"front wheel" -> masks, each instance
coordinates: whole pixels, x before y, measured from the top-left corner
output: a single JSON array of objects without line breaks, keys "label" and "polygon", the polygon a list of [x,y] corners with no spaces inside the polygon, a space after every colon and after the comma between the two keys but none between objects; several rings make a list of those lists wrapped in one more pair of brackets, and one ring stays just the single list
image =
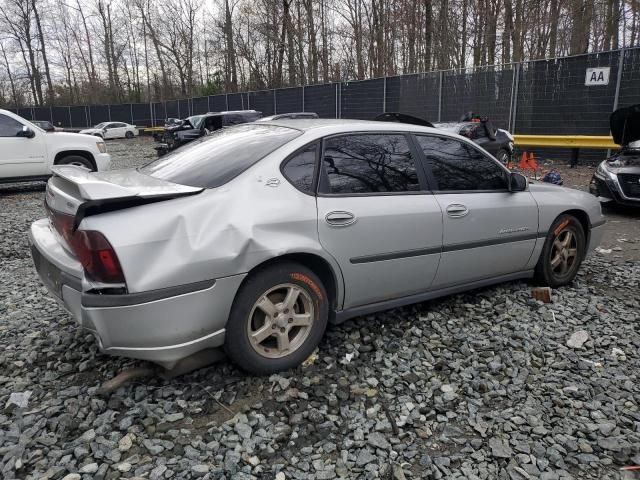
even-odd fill
[{"label": "front wheel", "polygon": [[86,158],[82,156],[78,155],[67,155],[58,161],[55,165],[73,165],[83,167],[93,172],[95,169],[91,162]]},{"label": "front wheel", "polygon": [[242,286],[235,299],[225,333],[225,350],[233,362],[245,370],[255,374],[268,374],[292,368],[303,362],[313,351],[321,340],[327,325],[329,304],[325,288],[319,278],[309,269],[296,263],[284,262],[270,266],[251,275]]},{"label": "front wheel", "polygon": [[130,139],[134,137],[134,133],[130,131],[128,131],[125,133],[125,137],[128,139]]},{"label": "front wheel", "polygon": [[585,234],[582,226],[576,218],[570,215],[563,214],[556,219],[548,232],[542,252],[535,269],[535,279],[538,283],[555,288],[569,284],[575,277],[585,254]]}]

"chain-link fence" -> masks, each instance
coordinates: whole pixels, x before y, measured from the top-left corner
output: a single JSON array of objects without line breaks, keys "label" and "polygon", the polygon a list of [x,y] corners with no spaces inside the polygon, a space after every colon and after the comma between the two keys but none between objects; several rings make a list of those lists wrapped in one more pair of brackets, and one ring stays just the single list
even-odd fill
[{"label": "chain-link fence", "polygon": [[[255,109],[266,115],[299,111],[316,112],[322,118],[342,118],[371,119],[383,112],[400,112],[415,115],[434,122],[456,121],[467,111],[489,117],[497,127],[506,128],[517,134],[604,135],[609,133],[608,116],[617,107],[640,103],[640,47],[607,52],[497,66],[444,71],[280,89],[226,94],[150,103],[56,107],[30,107],[13,110],[27,119],[52,121],[55,125],[70,128],[80,128],[106,121],[120,121],[142,126],[159,126],[169,117],[180,118],[212,111]],[[605,69],[609,80],[586,86],[587,69]],[[591,153],[586,151],[582,158],[589,158]]]}]

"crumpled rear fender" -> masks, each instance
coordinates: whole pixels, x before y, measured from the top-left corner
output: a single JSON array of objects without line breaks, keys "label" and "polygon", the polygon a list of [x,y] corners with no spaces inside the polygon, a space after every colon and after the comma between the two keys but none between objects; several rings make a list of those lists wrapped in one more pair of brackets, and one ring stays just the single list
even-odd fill
[{"label": "crumpled rear fender", "polygon": [[267,186],[261,177],[254,175],[240,176],[223,187],[205,191],[197,195],[101,214],[84,219],[81,228],[101,231],[114,247],[123,269],[129,293],[134,293],[245,273],[264,262],[285,255],[295,253],[308,253],[322,258],[331,266],[338,281],[338,302],[342,295],[342,275],[336,261],[322,249],[318,239],[316,198],[300,192],[283,179],[277,186]]}]

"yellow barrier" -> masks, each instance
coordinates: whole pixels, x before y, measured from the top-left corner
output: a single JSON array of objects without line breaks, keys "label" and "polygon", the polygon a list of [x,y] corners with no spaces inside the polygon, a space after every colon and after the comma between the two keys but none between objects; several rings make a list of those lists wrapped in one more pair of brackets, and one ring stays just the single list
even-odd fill
[{"label": "yellow barrier", "polygon": [[515,134],[514,137],[516,146],[519,147],[525,146],[532,147],[570,148],[575,149],[583,148],[604,149],[618,149],[621,147],[614,143],[612,137],[608,136],[584,136],[546,135],[529,135]]},{"label": "yellow barrier", "polygon": [[165,128],[163,127],[150,127],[142,129],[145,132],[161,132],[165,130]]}]

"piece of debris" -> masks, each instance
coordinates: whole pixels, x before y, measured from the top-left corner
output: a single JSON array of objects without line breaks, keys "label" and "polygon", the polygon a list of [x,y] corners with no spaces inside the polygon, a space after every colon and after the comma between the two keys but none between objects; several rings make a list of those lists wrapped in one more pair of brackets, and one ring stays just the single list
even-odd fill
[{"label": "piece of debris", "polygon": [[346,355],[345,353],[345,358],[340,362],[344,364],[349,364],[354,357],[356,355],[353,353],[347,353]]},{"label": "piece of debris", "polygon": [[626,355],[622,349],[615,347],[612,350],[611,355],[613,358],[621,360],[626,360]]},{"label": "piece of debris", "polygon": [[589,335],[587,331],[583,330],[575,331],[567,341],[567,346],[571,348],[576,349],[582,348],[583,344],[589,339]]},{"label": "piece of debris", "polygon": [[114,391],[121,386],[135,379],[154,375],[157,371],[153,368],[147,367],[134,367],[136,368],[125,369],[113,378],[103,383],[96,392],[99,395],[106,395]]},{"label": "piece of debris", "polygon": [[606,249],[599,247],[598,247],[594,250],[598,253],[603,254],[608,254],[612,253],[612,249]]},{"label": "piece of debris", "polygon": [[545,303],[551,303],[551,287],[537,287],[532,290],[532,295],[534,299],[541,301]]},{"label": "piece of debris", "polygon": [[26,391],[22,392],[12,392],[5,406],[5,410],[12,407],[16,408],[26,408],[28,404],[29,399],[32,393],[31,391]]},{"label": "piece of debris", "polygon": [[303,368],[307,368],[311,366],[315,363],[318,358],[318,353],[319,349],[317,347],[311,354],[302,364]]}]

